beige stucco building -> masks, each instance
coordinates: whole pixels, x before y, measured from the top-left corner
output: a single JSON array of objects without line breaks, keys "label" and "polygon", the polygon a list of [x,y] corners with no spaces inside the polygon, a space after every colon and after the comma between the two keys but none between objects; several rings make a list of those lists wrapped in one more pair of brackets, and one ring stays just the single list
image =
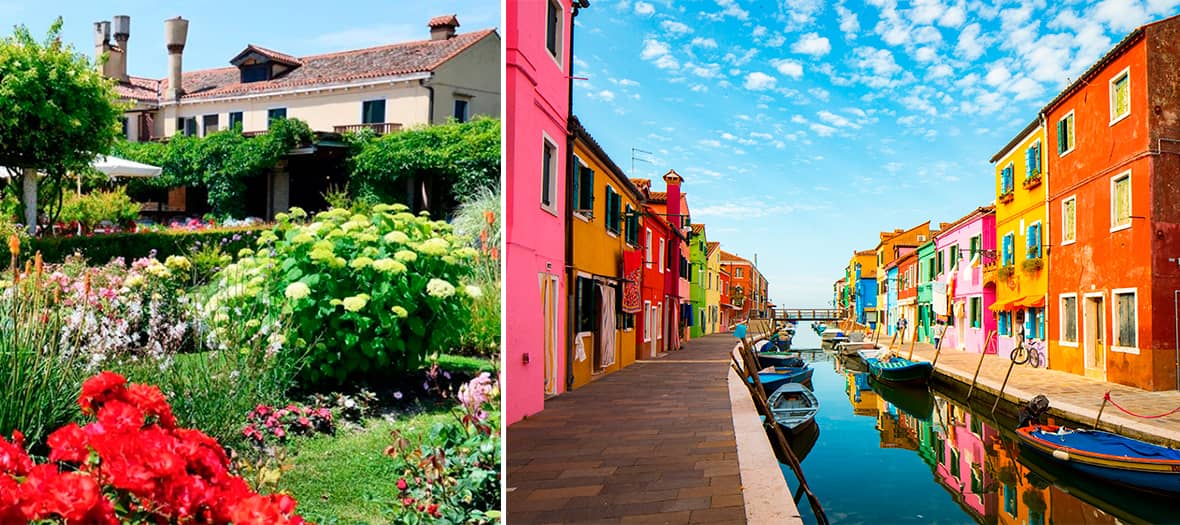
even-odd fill
[{"label": "beige stucco building", "polygon": [[[272,118],[296,118],[307,122],[312,130],[326,134],[369,128],[381,134],[411,127],[443,123],[452,118],[463,121],[478,115],[500,116],[500,35],[493,29],[458,33],[459,22],[454,14],[432,18],[422,40],[302,57],[296,57],[249,43],[226,67],[191,71],[183,70],[183,55],[188,32],[203,30],[178,17],[164,21],[169,67],[163,78],[132,76],[126,72],[130,19],[125,16],[114,17],[113,22],[95,22],[95,54],[109,56],[102,66],[105,75],[117,81],[116,91],[131,105],[124,124],[128,139],[135,141],[157,140],[178,134],[203,135],[238,124],[246,134],[266,132]],[[325,156],[315,146],[295,152],[265,181],[258,181],[259,189],[265,187],[266,203],[253,206],[252,213],[269,216],[294,204],[314,208],[312,191],[324,189],[323,180],[311,185],[304,196],[292,194],[295,165],[302,156]],[[174,192],[169,197],[168,207],[182,207],[185,197]]]}]

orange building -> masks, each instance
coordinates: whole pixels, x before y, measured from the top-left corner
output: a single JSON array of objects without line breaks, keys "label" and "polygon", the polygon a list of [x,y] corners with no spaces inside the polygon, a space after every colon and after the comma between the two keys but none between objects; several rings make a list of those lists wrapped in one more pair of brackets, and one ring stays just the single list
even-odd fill
[{"label": "orange building", "polygon": [[754,286],[756,269],[750,261],[721,249],[721,268],[729,274],[730,288],[730,303],[733,307],[731,321],[736,323],[743,322],[749,318],[754,302],[751,300],[757,291]]},{"label": "orange building", "polygon": [[1180,350],[1176,346],[1180,296],[1180,205],[1180,187],[1177,177],[1180,172],[1180,93],[1180,70],[1174,66],[1180,55],[1180,17],[1171,17],[1134,30],[1042,110],[1048,143],[1049,241],[1050,361],[1059,369],[1150,390],[1180,389]]}]

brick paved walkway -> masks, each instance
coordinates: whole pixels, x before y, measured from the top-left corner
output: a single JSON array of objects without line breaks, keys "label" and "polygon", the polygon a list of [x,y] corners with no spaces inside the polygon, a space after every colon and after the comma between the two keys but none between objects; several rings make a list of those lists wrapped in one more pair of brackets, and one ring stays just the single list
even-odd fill
[{"label": "brick paved walkway", "polygon": [[[1158,414],[1180,406],[1180,392],[1174,390],[1153,392],[1098,380],[1056,370],[1036,369],[1023,365],[1014,368],[1003,396],[1007,400],[1021,404],[1038,394],[1043,394],[1051,400],[1050,414],[1084,424],[1089,427],[1098,413],[1105,392],[1110,391],[1113,399],[1130,410],[1143,414]],[[1100,428],[1131,437],[1180,448],[1180,413],[1158,419],[1145,419],[1129,416],[1108,404],[1102,413]],[[980,354],[944,349],[938,360],[936,374],[941,379],[965,385],[970,385]],[[990,355],[984,358],[976,388],[990,395],[989,400],[999,391],[1010,361],[1006,356]],[[916,343],[914,353],[915,359],[932,360],[935,352],[930,344]],[[908,353],[910,344],[906,343],[900,353],[903,357]]]},{"label": "brick paved walkway", "polygon": [[690,341],[684,350],[659,359],[639,362],[574,391],[547,401],[545,411],[507,428],[506,523],[746,523],[727,382],[729,355],[735,341],[731,335],[716,335]]}]

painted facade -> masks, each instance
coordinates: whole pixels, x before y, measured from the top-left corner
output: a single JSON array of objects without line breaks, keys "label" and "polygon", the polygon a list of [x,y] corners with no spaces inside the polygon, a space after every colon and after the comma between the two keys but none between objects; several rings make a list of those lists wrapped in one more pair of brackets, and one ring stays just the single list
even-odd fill
[{"label": "painted facade", "polygon": [[624,289],[624,253],[640,250],[638,210],[641,206],[641,194],[574,116],[569,123],[574,136],[572,228],[570,240],[570,274],[566,283],[571,290],[568,308],[572,315],[569,335],[572,342],[571,387],[577,388],[586,384],[596,377],[616,371],[633,363],[636,359],[635,310],[627,311],[622,310]]},{"label": "painted facade", "polygon": [[[957,221],[942,228],[935,240],[935,246],[937,250],[936,263],[941,260],[944,270],[938,279],[945,291],[946,303],[946,322],[941,348],[962,350],[978,353],[983,350],[987,334],[995,330],[995,318],[990,309],[995,299],[995,282],[983,282],[983,260],[985,251],[995,249],[995,215],[993,205],[977,209]],[[995,346],[990,344],[985,353],[995,353]]]},{"label": "painted facade", "polygon": [[721,275],[719,242],[707,242],[706,251],[705,305],[707,321],[704,328],[706,335],[721,332]]},{"label": "painted facade", "polygon": [[746,259],[726,251],[722,249],[720,254],[723,267],[727,269],[730,275],[731,289],[731,303],[734,307],[734,323],[748,321],[753,302],[752,294],[754,279],[753,263]]},{"label": "painted facade", "polygon": [[1048,285],[1048,271],[1044,268],[1045,236],[1048,225],[1045,209],[1046,183],[1052,168],[1045,169],[1046,144],[1044,131],[1039,121],[1033,121],[991,160],[995,164],[996,210],[995,214],[997,260],[995,304],[991,307],[997,318],[997,350],[1000,355],[1008,355],[1015,345],[1016,323],[1023,318],[1022,327],[1026,339],[1043,341],[1045,337],[1045,301]]},{"label": "painted facade", "polygon": [[690,338],[696,338],[707,334],[708,316],[706,299],[707,275],[707,238],[704,224],[692,224],[692,234],[689,241],[689,266],[691,310],[690,333]]},{"label": "painted facade", "polygon": [[899,341],[907,341],[912,339],[915,332],[917,319],[918,273],[918,259],[917,250],[912,250],[902,255],[891,264],[895,264],[898,272],[897,291],[897,300],[899,320],[904,319],[907,325],[905,332],[899,335]]},{"label": "painted facade", "polygon": [[876,254],[874,250],[855,251],[846,270],[846,282],[849,289],[849,303],[854,312],[855,320],[861,324],[875,324],[876,320],[877,291],[876,278]]},{"label": "painted facade", "polygon": [[718,274],[720,287],[719,294],[720,319],[719,326],[719,332],[727,332],[731,330],[732,325],[732,321],[735,311],[732,301],[731,292],[731,277],[728,265],[720,264],[720,249],[718,249]]},{"label": "painted facade", "polygon": [[[886,278],[886,267],[897,258],[904,249],[914,249],[919,245],[929,240],[930,230],[930,222],[928,221],[907,230],[901,229],[896,229],[890,232],[880,232],[880,241],[875,251],[877,260],[878,290],[877,305],[888,305],[888,292],[891,281],[881,279]],[[886,335],[892,335],[897,320],[896,305],[892,307],[879,306],[877,316],[879,321],[886,323]],[[894,289],[894,300],[896,294]]]},{"label": "painted facade", "polygon": [[1050,367],[1149,390],[1180,389],[1176,325],[1180,292],[1180,251],[1180,187],[1176,182],[1180,164],[1174,139],[1180,126],[1179,72],[1174,65],[1180,54],[1180,18],[1172,17],[1138,28],[1044,108],[1050,183],[1048,239],[1053,247],[1048,262],[1051,317],[1048,325]]},{"label": "painted facade", "polygon": [[916,317],[911,325],[915,330],[919,341],[926,342],[932,342],[931,332],[935,318],[933,306],[934,287],[937,275],[935,243],[933,239],[923,244],[916,250],[918,261],[918,273],[916,302],[917,306]]},{"label": "painted facade", "polygon": [[666,192],[650,192],[650,197],[647,202],[651,213],[666,220],[670,231],[670,242],[675,241],[668,246],[668,260],[669,266],[664,274],[664,287],[669,298],[665,303],[664,319],[668,321],[668,348],[676,351],[689,336],[689,317],[690,303],[688,274],[688,246],[686,232],[691,231],[685,228],[689,222],[689,212],[686,197],[681,190],[683,179],[675,170],[671,170],[663,176]]},{"label": "painted facade", "polygon": [[991,444],[1000,439],[995,429],[961,407],[941,398],[935,397],[938,421],[943,421],[947,429],[945,436],[934,437],[937,462],[935,468],[938,481],[951,491],[956,502],[979,522],[986,523],[997,514],[999,501],[996,492],[988,489],[995,483],[993,466],[988,462]]},{"label": "painted facade", "polygon": [[[513,117],[504,121],[505,175],[505,312],[504,357],[506,378],[511,387],[504,401],[506,426],[544,409],[544,398],[567,391],[568,385],[566,329],[567,312],[565,219],[567,212],[566,167],[571,154],[567,140],[572,50],[568,36],[573,28],[570,0],[560,0],[553,11],[549,2],[511,2],[504,7],[508,30],[505,35],[506,85],[506,112]],[[550,27],[545,21],[555,10],[559,23]]]},{"label": "painted facade", "polygon": [[669,350],[670,330],[675,331],[675,315],[670,310],[679,302],[675,294],[679,290],[667,290],[665,276],[670,272],[671,262],[670,252],[676,244],[677,238],[666,218],[653,211],[652,202],[656,197],[651,190],[651,181],[647,179],[632,179],[633,183],[643,192],[645,201],[640,238],[643,248],[643,265],[641,287],[641,295],[643,303],[643,312],[636,320],[636,334],[637,354],[643,358],[651,358]]}]

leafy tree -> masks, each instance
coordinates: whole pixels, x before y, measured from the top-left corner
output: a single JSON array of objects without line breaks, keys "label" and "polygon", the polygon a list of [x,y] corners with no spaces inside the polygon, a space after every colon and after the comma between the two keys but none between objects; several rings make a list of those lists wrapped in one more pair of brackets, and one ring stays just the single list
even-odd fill
[{"label": "leafy tree", "polygon": [[163,170],[160,177],[130,181],[129,188],[132,193],[146,189],[162,189],[180,186],[205,187],[208,191],[209,204],[215,214],[242,217],[245,212],[244,196],[247,178],[264,174],[294,147],[311,143],[315,137],[306,123],[297,119],[283,119],[272,122],[268,133],[254,137],[245,137],[238,126],[202,137],[176,135],[165,143],[138,143],[119,141],[113,149],[118,156],[160,166]]},{"label": "leafy tree", "polygon": [[[465,123],[453,123],[410,130],[375,138],[370,134],[359,134],[349,138],[353,146],[350,188],[357,198],[374,202],[414,202],[418,208],[427,208],[436,215],[451,211],[458,202],[477,196],[483,190],[494,190],[499,187],[501,166],[501,125],[498,119],[478,118]],[[428,203],[420,200],[422,184],[427,188]]]},{"label": "leafy tree", "polygon": [[67,172],[86,170],[95,155],[107,153],[119,134],[119,122],[122,112],[112,81],[103,77],[89,59],[61,41],[62,18],[58,18],[51,26],[43,43],[36,41],[26,27],[17,26],[12,35],[0,40],[0,165],[16,170],[21,175],[26,224],[34,232],[37,221],[37,170],[44,171],[59,182]]}]

